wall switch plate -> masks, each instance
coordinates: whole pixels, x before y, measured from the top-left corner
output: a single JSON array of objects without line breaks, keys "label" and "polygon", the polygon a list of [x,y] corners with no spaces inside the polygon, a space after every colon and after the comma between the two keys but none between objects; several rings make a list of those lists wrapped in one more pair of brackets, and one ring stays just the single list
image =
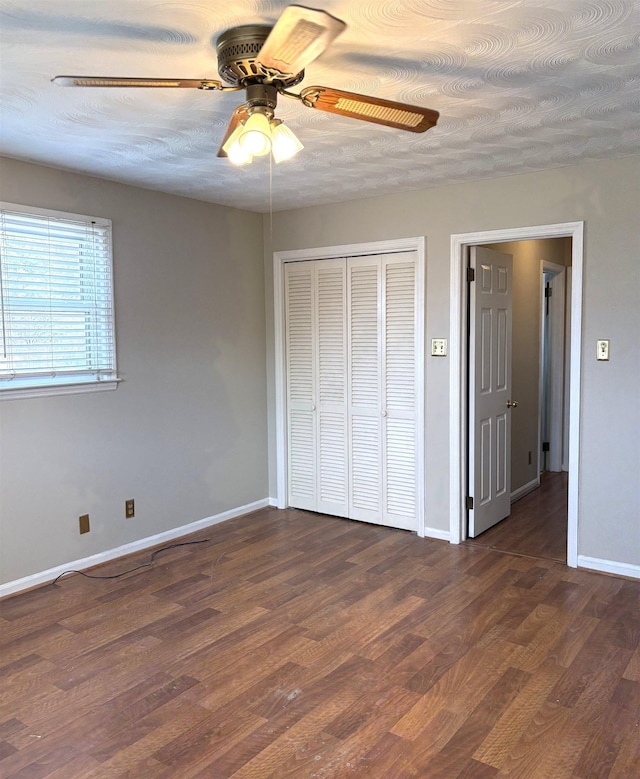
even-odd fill
[{"label": "wall switch plate", "polygon": [[609,347],[610,341],[607,339],[598,339],[597,342],[597,361],[609,361]]},{"label": "wall switch plate", "polygon": [[443,357],[447,355],[447,339],[443,338],[433,338],[431,342],[431,356]]},{"label": "wall switch plate", "polygon": [[125,518],[133,518],[135,515],[135,506],[134,499],[130,499],[125,501]]},{"label": "wall switch plate", "polygon": [[80,534],[84,534],[90,532],[89,514],[79,516],[79,530]]}]

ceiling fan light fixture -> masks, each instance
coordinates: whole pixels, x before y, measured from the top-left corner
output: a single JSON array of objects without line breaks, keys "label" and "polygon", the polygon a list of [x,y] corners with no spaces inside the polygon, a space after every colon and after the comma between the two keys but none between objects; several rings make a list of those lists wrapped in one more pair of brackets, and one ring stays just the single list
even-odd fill
[{"label": "ceiling fan light fixture", "polygon": [[271,149],[271,133],[269,119],[262,111],[254,111],[241,127],[238,140],[240,145],[246,153],[252,156],[263,156],[269,153]]},{"label": "ceiling fan light fixture", "polygon": [[302,149],[303,145],[292,131],[281,120],[275,119],[271,123],[271,141],[272,145],[271,149],[273,157],[276,163],[290,159]]},{"label": "ceiling fan light fixture", "polygon": [[239,124],[223,146],[222,148],[226,154],[230,162],[238,167],[252,162],[252,155],[244,149],[240,142],[240,136],[244,129],[241,123]]},{"label": "ceiling fan light fixture", "polygon": [[287,90],[303,80],[305,68],[322,54],[347,25],[324,10],[310,8],[294,3],[285,9],[274,26],[254,24],[236,26],[222,33],[217,39],[218,69],[222,81],[210,79],[182,79],[59,75],[51,79],[58,85],[80,87],[145,87],[188,88],[223,92],[244,90],[247,101],[234,109],[217,153],[218,158],[228,157],[234,165],[244,165],[252,162],[252,158],[271,154],[276,163],[290,159],[304,147],[290,129],[274,117],[279,95],[299,100],[305,107],[420,134],[436,125],[439,115],[435,110],[323,86],[310,86],[296,94]]}]

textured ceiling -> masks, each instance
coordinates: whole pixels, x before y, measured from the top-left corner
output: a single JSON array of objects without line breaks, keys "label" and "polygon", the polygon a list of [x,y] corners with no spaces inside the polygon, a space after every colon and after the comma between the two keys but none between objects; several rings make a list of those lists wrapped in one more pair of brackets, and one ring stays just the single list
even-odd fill
[{"label": "textured ceiling", "polygon": [[[296,159],[273,167],[273,210],[279,210],[500,176],[638,153],[640,136],[640,2],[630,0],[313,0],[308,5],[326,10],[345,21],[349,27],[320,58],[308,66],[303,86],[319,84],[434,108],[442,114],[436,128],[418,135],[311,110],[281,97],[276,114],[290,125],[306,146]],[[218,78],[214,42],[222,31],[238,24],[273,23],[289,2],[273,0],[0,0],[0,83],[2,103],[0,154],[172,193],[256,211],[269,211],[269,161],[265,157],[240,170],[215,154],[233,108],[242,101],[241,93],[148,89],[68,89],[49,82],[55,74],[189,78]]]}]

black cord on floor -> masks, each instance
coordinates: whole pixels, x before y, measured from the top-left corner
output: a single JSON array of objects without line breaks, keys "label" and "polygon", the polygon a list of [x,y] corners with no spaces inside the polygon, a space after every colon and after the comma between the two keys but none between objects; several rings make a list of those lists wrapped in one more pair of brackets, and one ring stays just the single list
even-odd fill
[{"label": "black cord on floor", "polygon": [[152,567],[155,557],[162,552],[175,548],[183,546],[206,543],[210,539],[204,539],[199,541],[183,542],[169,545],[156,550],[150,554],[149,562],[135,567],[118,574],[112,575],[93,575],[82,572],[84,571],[72,570],[64,571],[51,582],[52,585],[56,584],[59,579],[68,574],[74,573],[92,579],[117,579],[139,570],[146,568]]}]

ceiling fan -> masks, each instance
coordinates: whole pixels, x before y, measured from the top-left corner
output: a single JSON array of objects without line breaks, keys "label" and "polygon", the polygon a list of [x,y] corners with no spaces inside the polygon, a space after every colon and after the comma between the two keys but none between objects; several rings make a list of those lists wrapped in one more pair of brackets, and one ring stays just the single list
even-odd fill
[{"label": "ceiling fan", "polygon": [[322,54],[347,25],[325,11],[292,4],[285,9],[273,27],[262,25],[245,25],[231,28],[217,38],[218,72],[224,82],[208,79],[121,78],[81,76],[56,76],[51,80],[64,86],[194,88],[203,90],[236,91],[245,90],[247,100],[235,109],[218,152],[218,157],[227,157],[236,164],[244,164],[271,151],[276,162],[292,157],[303,146],[290,130],[274,116],[278,95],[296,99],[306,107],[417,133],[424,132],[436,124],[439,114],[434,110],[322,86],[305,87],[299,94],[288,90],[302,81],[305,67]]}]

